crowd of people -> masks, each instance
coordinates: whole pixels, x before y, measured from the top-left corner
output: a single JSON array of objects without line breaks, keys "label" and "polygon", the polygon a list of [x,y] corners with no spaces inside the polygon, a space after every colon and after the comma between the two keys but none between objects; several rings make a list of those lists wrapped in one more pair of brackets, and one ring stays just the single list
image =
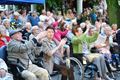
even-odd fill
[{"label": "crowd of people", "polygon": [[[56,14],[49,11],[42,10],[40,16],[36,11],[27,13],[27,11],[25,10],[21,10],[13,12],[7,11],[1,11],[0,14],[0,48],[4,46],[7,46],[7,51],[8,57],[7,55],[8,60],[12,62],[16,62],[19,59],[24,69],[22,72],[22,77],[26,80],[49,80],[49,74],[52,74],[54,67],[62,73],[62,80],[67,80],[67,71],[70,73],[69,80],[74,80],[73,70],[72,66],[68,71],[64,62],[64,59],[65,55],[68,59],[71,55],[75,57],[83,63],[83,57],[85,57],[89,62],[93,62],[97,65],[100,77],[98,77],[107,80],[115,80],[108,76],[109,69],[111,70],[115,70],[117,69],[112,66],[112,52],[115,52],[110,50],[110,47],[116,46],[120,46],[120,41],[119,43],[120,38],[119,36],[120,32],[117,26],[117,24],[110,25],[109,22],[106,9],[103,4],[101,0],[101,2],[98,7],[93,9],[89,8],[85,8],[82,14],[78,15],[76,15],[70,8],[64,16],[60,15],[61,14]],[[43,55],[43,67],[38,66],[34,64],[35,60],[41,53],[42,51]],[[5,69],[0,67],[0,79],[5,77],[7,70],[5,67]],[[116,66],[118,69],[118,61],[116,61]],[[92,51],[93,48],[96,51]],[[1,59],[0,64],[2,66],[1,62],[2,60]]]}]

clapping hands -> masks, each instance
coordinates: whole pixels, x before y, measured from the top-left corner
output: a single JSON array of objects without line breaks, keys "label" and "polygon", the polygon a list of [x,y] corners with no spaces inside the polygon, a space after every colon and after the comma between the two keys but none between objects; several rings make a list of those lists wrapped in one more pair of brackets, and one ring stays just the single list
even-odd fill
[{"label": "clapping hands", "polygon": [[39,33],[35,38],[38,40],[42,39],[42,38],[46,37],[47,33],[46,31],[43,31]]}]

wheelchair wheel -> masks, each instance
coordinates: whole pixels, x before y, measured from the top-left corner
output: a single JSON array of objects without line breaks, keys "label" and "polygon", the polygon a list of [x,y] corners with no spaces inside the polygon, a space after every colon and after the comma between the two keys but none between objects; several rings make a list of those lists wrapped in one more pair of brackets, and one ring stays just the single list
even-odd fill
[{"label": "wheelchair wheel", "polygon": [[91,79],[92,77],[92,79],[96,77],[95,76],[97,73],[98,69],[96,65],[92,63],[89,63],[91,64],[87,64],[85,67],[84,72],[84,77],[87,78]]},{"label": "wheelchair wheel", "polygon": [[81,62],[77,59],[78,58],[70,57],[70,61],[72,66],[73,66],[74,72],[74,76],[75,80],[82,80],[83,78],[83,68]]}]

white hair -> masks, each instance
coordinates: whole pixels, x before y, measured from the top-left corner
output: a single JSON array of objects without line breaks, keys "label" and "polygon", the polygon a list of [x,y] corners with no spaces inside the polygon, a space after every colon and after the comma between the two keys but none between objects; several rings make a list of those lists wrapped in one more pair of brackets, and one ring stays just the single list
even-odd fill
[{"label": "white hair", "polygon": [[38,26],[34,26],[31,28],[31,32],[33,32],[34,29],[39,28]]},{"label": "white hair", "polygon": [[28,26],[32,27],[32,26],[30,22],[26,22],[24,28],[27,28]]},{"label": "white hair", "polygon": [[3,25],[7,22],[11,22],[10,21],[9,19],[4,19],[2,23]]},{"label": "white hair", "polygon": [[86,25],[86,23],[82,22],[80,25],[81,28],[84,28]]}]

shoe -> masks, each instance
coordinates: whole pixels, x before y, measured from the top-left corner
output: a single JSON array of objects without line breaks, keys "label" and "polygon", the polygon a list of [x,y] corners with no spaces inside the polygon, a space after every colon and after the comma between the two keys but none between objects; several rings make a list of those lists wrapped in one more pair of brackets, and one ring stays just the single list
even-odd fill
[{"label": "shoe", "polygon": [[111,71],[116,71],[118,69],[114,68],[110,63],[109,65],[111,69]]},{"label": "shoe", "polygon": [[120,64],[117,66],[120,67]]},{"label": "shoe", "polygon": [[120,67],[119,68],[118,66],[117,71],[120,71]]},{"label": "shoe", "polygon": [[106,74],[104,78],[106,79],[104,80],[115,80],[111,78],[107,75]]}]

